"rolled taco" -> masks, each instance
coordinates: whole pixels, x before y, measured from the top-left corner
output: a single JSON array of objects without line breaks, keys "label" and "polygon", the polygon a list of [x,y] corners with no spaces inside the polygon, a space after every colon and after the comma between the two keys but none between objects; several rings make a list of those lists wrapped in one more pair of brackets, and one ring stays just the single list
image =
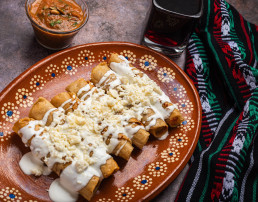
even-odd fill
[{"label": "rolled taco", "polygon": [[65,111],[65,113],[72,112],[77,108],[81,101],[80,101],[74,93],[62,92],[52,98],[50,102],[54,106],[58,108],[58,107],[62,107]]},{"label": "rolled taco", "polygon": [[[57,107],[64,106],[62,107],[73,111],[78,108],[79,103],[80,104],[87,104],[83,101],[79,101],[79,100],[74,93],[76,92],[74,92],[70,93],[64,92],[55,96],[51,99],[51,103]],[[131,140],[129,139],[125,136],[121,134],[117,137],[119,141],[117,145],[109,152],[127,160],[129,159],[133,148],[131,144]],[[110,139],[112,136],[112,134],[106,134],[107,130],[108,132],[108,126],[103,132],[102,130],[102,135],[104,138],[107,145],[110,143]],[[87,85],[90,83],[88,82],[84,82],[84,80],[80,79],[70,84],[69,87],[71,89],[75,89],[73,85],[74,84],[75,85],[85,87],[80,84],[79,83],[81,82]],[[87,112],[82,110],[82,114],[87,114]],[[80,90],[79,88],[78,91]]]},{"label": "rolled taco", "polygon": [[29,115],[29,117],[34,119],[37,120],[42,120],[44,121],[46,126],[49,126],[53,121],[53,115],[54,111],[58,111],[57,110],[49,101],[42,97],[39,97],[37,101],[35,102],[30,110]]},{"label": "rolled taco", "polygon": [[[149,137],[149,133],[145,130],[142,123],[135,118],[131,118],[128,122],[128,123],[125,127],[129,137],[134,145],[141,149],[146,143]],[[107,71],[111,70],[108,68],[106,63],[101,63],[101,64],[97,66],[94,68],[94,72],[98,72],[98,79],[101,79],[100,76],[104,72],[102,68],[103,68]],[[78,80],[69,85],[69,89],[76,89],[72,86],[74,85],[79,86],[83,88],[86,88],[82,85],[83,84],[89,85],[88,84],[89,82],[84,81],[86,80],[78,79]],[[127,151],[126,153],[131,150],[132,150],[132,147],[129,147],[129,143],[124,150]],[[91,85],[90,87],[91,89],[95,86]],[[92,73],[92,79],[95,74]],[[96,79],[93,79],[95,83]],[[77,89],[78,92],[81,89]],[[81,82],[82,84],[78,84]],[[112,78],[116,79],[115,77]],[[123,151],[122,149],[121,154]],[[73,92],[76,93],[76,91]]]},{"label": "rolled taco", "polygon": [[[148,131],[153,135],[156,137],[160,137],[166,133],[168,128],[168,127],[164,120],[160,119],[162,118],[157,119],[156,123],[149,128],[148,127],[149,123],[147,120],[149,117],[154,115],[155,114],[154,110],[150,108],[146,114],[142,114],[143,117],[141,121],[144,121],[143,124],[144,125],[146,130],[145,133],[142,129],[137,135],[137,138],[131,139],[133,140],[133,144],[140,146],[141,147],[138,148],[142,148],[142,145],[147,142],[144,141],[149,138],[147,131]],[[98,85],[103,86],[107,89],[111,86],[116,86],[112,83],[120,83],[116,80],[120,80],[119,79],[118,75],[113,72],[107,65],[107,63],[100,63],[100,64],[94,67],[91,74],[91,81],[92,81],[94,85]],[[143,135],[143,137],[140,137],[139,134]],[[140,143],[136,141],[143,141]],[[136,118],[137,122],[139,121]],[[121,80],[120,82],[121,85]]]},{"label": "rolled taco", "polygon": [[87,81],[83,78],[81,78],[73,82],[66,87],[66,89],[68,92],[75,93],[79,99],[85,100],[85,96],[84,95],[86,94],[94,87],[90,81]]},{"label": "rolled taco", "polygon": [[133,144],[140,149],[144,148],[143,147],[147,142],[149,138],[150,133],[146,131],[143,124],[138,120],[136,118],[132,118],[130,119],[129,119],[128,123],[125,127],[125,129],[127,132],[127,134],[131,134],[132,137],[131,138]]},{"label": "rolled taco", "polygon": [[[118,55],[117,53],[112,53],[111,55],[108,63],[111,69],[119,75],[125,76],[129,78],[136,77],[143,77],[151,82],[154,82],[145,74],[136,68],[123,57]],[[163,91],[161,96],[159,96],[159,101],[155,104],[160,105],[159,109],[163,108],[165,110],[162,110],[164,115],[164,117],[163,117],[167,124],[171,127],[175,127],[181,124],[184,120],[184,118],[180,112],[164,93]]]},{"label": "rolled taco", "polygon": [[[36,149],[37,150],[39,149],[34,147],[38,145],[33,145],[33,138],[40,138],[44,132],[39,124],[39,122],[34,120],[34,119],[26,117],[19,120],[14,124],[13,129],[23,140],[25,135],[27,140],[28,138],[27,144],[32,150]],[[96,191],[101,181],[102,177],[98,176],[92,175],[86,184],[82,189],[78,190],[80,194],[88,200],[90,200]],[[106,160],[104,164],[100,165],[100,169],[103,177],[106,178],[110,176],[112,174],[119,169],[118,165],[117,164],[111,156],[108,156],[110,157]],[[64,170],[72,164],[72,162],[60,163],[56,162],[51,168],[51,170],[55,172],[56,174],[60,176]],[[45,163],[44,159],[46,159],[44,157],[39,160],[41,160]],[[46,157],[48,157],[52,155],[48,153]]]},{"label": "rolled taco", "polygon": [[156,114],[152,108],[147,108],[142,114],[142,120],[141,120],[143,124],[144,124],[146,128],[154,137],[159,138],[160,138],[167,133],[168,129],[168,125],[160,118],[156,118],[155,115]]},{"label": "rolled taco", "polygon": [[95,86],[100,87],[101,87],[106,91],[111,88],[115,88],[116,87],[122,83],[121,81],[116,74],[116,73],[111,70],[108,66],[106,62],[102,62],[93,68],[91,74],[91,81]]}]

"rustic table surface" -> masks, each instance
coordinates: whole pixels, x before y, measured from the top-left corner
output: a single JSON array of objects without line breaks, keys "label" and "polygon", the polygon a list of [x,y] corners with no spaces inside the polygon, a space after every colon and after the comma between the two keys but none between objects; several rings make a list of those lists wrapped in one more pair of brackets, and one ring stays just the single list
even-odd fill
[{"label": "rustic table surface", "polygon": [[[0,33],[0,92],[15,78],[33,64],[54,52],[41,47],[35,40],[33,31],[24,9],[25,0],[17,0],[13,1],[5,0],[0,0],[0,22],[1,26]],[[136,43],[140,43],[143,30],[148,16],[146,16],[151,4],[151,0],[112,0],[87,0],[90,13],[90,17],[88,22],[84,28],[78,33],[71,46],[94,42],[113,41],[123,41]],[[226,0],[230,3],[249,21],[258,25],[258,0]],[[188,165],[170,186],[169,186],[160,194],[152,201],[158,202],[173,201],[185,174],[187,170]],[[183,54],[180,58],[173,60],[183,69],[185,58]]]}]

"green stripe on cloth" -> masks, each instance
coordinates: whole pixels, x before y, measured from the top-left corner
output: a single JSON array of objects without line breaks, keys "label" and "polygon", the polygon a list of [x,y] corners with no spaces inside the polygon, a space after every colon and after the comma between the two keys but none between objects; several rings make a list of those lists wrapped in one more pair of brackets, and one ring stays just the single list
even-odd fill
[{"label": "green stripe on cloth", "polygon": [[197,146],[198,144],[198,149],[200,153],[202,150],[202,148],[200,143],[199,140]]},{"label": "green stripe on cloth", "polygon": [[[204,2],[204,12],[190,39],[187,53],[186,72],[197,88],[203,108],[202,114],[203,116],[201,134],[187,175],[177,197],[177,201],[240,201],[257,201],[258,181],[258,138],[257,132],[258,122],[258,88],[258,74],[257,57],[258,49],[256,36],[258,29],[255,25],[249,24],[243,19],[235,9],[223,0],[209,0]],[[254,158],[251,163],[250,153],[252,148]]]},{"label": "green stripe on cloth", "polygon": [[[252,30],[251,26],[249,22],[247,22],[248,29],[250,30],[250,34],[252,36],[250,36],[252,43],[253,47],[255,47],[254,35],[252,31],[251,30]],[[251,67],[251,71],[252,71],[254,76],[256,77],[254,78],[258,78],[258,71],[255,67]],[[255,48],[253,48],[254,54],[254,56],[257,62],[258,62],[258,56]]]},{"label": "green stripe on cloth", "polygon": [[[257,128],[258,127],[253,124],[256,122],[257,122],[257,116],[258,118],[257,110],[257,106],[253,105],[252,99],[251,99],[249,103],[249,115],[251,120],[248,122],[248,126],[246,131],[247,133],[243,147],[245,148],[244,156],[245,154],[246,156],[246,152],[249,148],[253,140],[254,134]],[[252,98],[256,96],[254,93],[253,95],[251,98]],[[240,156],[244,159],[246,158],[242,155]],[[258,96],[257,99],[258,101]]]},{"label": "green stripe on cloth", "polygon": [[218,148],[215,153],[210,154],[209,158],[208,159],[208,168],[206,180],[204,188],[201,196],[199,201],[203,201],[208,188],[210,173],[211,167],[210,162],[211,164],[211,158],[216,154],[221,151],[222,148],[226,142],[235,124],[239,117],[237,117],[228,128],[226,133],[222,140],[221,141],[221,142]]},{"label": "green stripe on cloth", "polygon": [[[251,44],[255,47],[255,45],[254,36],[252,32],[250,32],[251,36],[250,37],[252,41],[253,44]],[[253,50],[256,60],[258,61],[258,56],[255,48]],[[247,22],[247,23],[249,30],[252,30],[250,25],[251,24]],[[258,76],[257,74],[256,77]]]},{"label": "green stripe on cloth", "polygon": [[202,104],[203,114],[203,119],[208,120],[212,120],[204,123],[206,132],[201,131],[204,134],[209,134],[207,139],[201,137],[199,142],[201,150],[197,150],[194,155],[199,151],[198,154],[203,150],[207,148],[209,144],[208,142],[212,141],[214,133],[217,127],[222,115],[222,111],[221,106],[215,93],[214,93],[217,86],[213,86],[211,78],[212,78],[211,67],[208,57],[207,52],[203,43],[197,35],[196,33],[193,33],[191,37],[190,44],[189,53],[194,56],[191,59],[191,60],[195,66],[199,66],[187,74],[194,80],[200,79],[199,80],[196,85],[197,89],[198,89],[200,98],[206,104]]},{"label": "green stripe on cloth", "polygon": [[229,81],[222,65],[219,57],[218,54],[215,49],[211,41],[211,34],[208,29],[209,25],[210,11],[211,4],[211,0],[208,0],[208,7],[207,16],[207,20],[205,28],[205,32],[207,33],[208,43],[214,55],[220,69],[227,84],[227,86],[228,86],[231,93],[234,99],[237,104],[237,106],[240,110],[241,108],[241,106],[237,99],[235,94],[232,88],[230,87],[231,85]]},{"label": "green stripe on cloth", "polygon": [[247,137],[246,135],[246,140],[244,145],[245,149],[246,152],[250,146],[251,145],[256,132],[258,127],[257,122],[258,124],[258,88],[255,88],[257,89],[253,92],[249,102],[249,113],[250,121],[248,122],[248,126],[246,131]]}]

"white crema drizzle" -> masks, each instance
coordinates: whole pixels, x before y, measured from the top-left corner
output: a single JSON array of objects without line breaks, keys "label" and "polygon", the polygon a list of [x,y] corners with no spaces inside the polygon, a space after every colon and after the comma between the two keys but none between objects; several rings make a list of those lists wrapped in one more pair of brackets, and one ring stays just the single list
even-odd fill
[{"label": "white crema drizzle", "polygon": [[[111,63],[111,69],[116,72],[109,71],[105,74],[97,85],[97,87],[107,84],[110,90],[106,93],[103,89],[94,87],[91,89],[89,84],[80,89],[77,94],[78,98],[82,93],[86,92],[82,97],[77,109],[72,113],[65,115],[63,107],[70,102],[69,110],[75,104],[76,100],[70,99],[66,101],[57,109],[51,109],[46,113],[41,121],[30,121],[28,125],[19,130],[19,134],[22,134],[22,140],[25,144],[32,138],[30,145],[32,158],[28,155],[23,157],[19,164],[26,174],[44,173],[42,171],[38,172],[34,171],[25,171],[24,165],[29,165],[37,170],[41,170],[43,164],[41,158],[50,170],[56,163],[72,163],[64,169],[60,176],[60,181],[54,181],[50,189],[51,200],[58,201],[53,195],[56,191],[64,192],[62,191],[69,190],[68,196],[76,200],[74,193],[80,191],[89,181],[94,175],[103,178],[100,168],[111,157],[108,153],[112,153],[116,148],[119,143],[118,137],[120,133],[128,136],[130,140],[138,130],[144,129],[142,125],[131,126],[128,121],[132,118],[140,120],[145,110],[151,108],[156,113],[149,117],[147,121],[151,123],[144,128],[148,130],[151,126],[155,125],[158,118],[165,120],[176,107],[175,104],[163,109],[162,104],[166,102],[170,102],[169,98],[161,90],[158,85],[145,74],[141,77],[139,76],[140,70],[133,70],[129,65],[129,63],[124,57],[118,56],[125,61],[121,63]],[[51,112],[53,112],[53,122],[48,126],[45,125]],[[116,150],[116,155],[119,153],[126,143]],[[113,80],[108,79],[113,73],[117,77]],[[108,138],[110,143],[105,144]],[[89,155],[92,150],[94,155]],[[165,139],[166,135],[161,138]],[[38,129],[36,132],[36,125]]]},{"label": "white crema drizzle", "polygon": [[[83,116],[76,115],[73,113],[69,113],[69,115],[65,115],[62,108],[48,110],[42,121],[30,121],[28,125],[19,130],[19,134],[22,134],[22,139],[25,144],[32,138],[30,145],[31,153],[23,156],[20,162],[20,166],[24,173],[29,174],[40,175],[46,173],[45,168],[41,160],[42,156],[49,170],[53,167],[55,163],[61,163],[72,162],[72,164],[64,169],[60,178],[60,183],[53,182],[53,186],[51,185],[50,197],[55,201],[59,201],[53,197],[53,193],[60,191],[63,192],[66,190],[72,192],[81,190],[89,181],[94,174],[102,178],[102,174],[100,168],[101,165],[105,164],[107,159],[112,158],[106,151],[106,146],[100,136],[93,133],[87,126],[88,120]],[[49,115],[53,112],[53,121],[49,126],[45,126]],[[92,157],[89,156],[90,151],[94,151]],[[60,122],[63,118],[64,122],[60,126]],[[40,129],[36,131],[36,126]],[[60,184],[65,188],[60,188]],[[46,158],[49,153],[51,155]],[[74,179],[70,179],[72,175]]]},{"label": "white crema drizzle", "polygon": [[[124,97],[122,99],[127,99],[130,103],[134,102],[134,107],[136,107],[135,111],[139,111],[136,114],[139,118],[139,112],[141,113],[147,108],[149,107],[156,113],[148,118],[149,125],[145,127],[147,131],[153,126],[156,124],[156,120],[160,118],[160,119],[164,120],[168,118],[173,111],[173,110],[177,108],[174,104],[165,108],[162,105],[166,102],[172,103],[171,102],[168,96],[162,91],[158,85],[145,74],[139,76],[140,70],[134,69],[129,65],[131,63],[127,59],[120,55],[118,57],[124,61],[120,63],[112,62],[111,61],[110,68],[117,73],[118,77],[117,79],[123,80],[127,77],[128,83],[124,83],[119,86],[119,95]],[[168,135],[166,134],[161,139]]]},{"label": "white crema drizzle", "polygon": [[77,93],[77,97],[78,96],[84,92],[88,92],[90,90],[90,86],[88,83],[87,85],[80,89],[79,90]]},{"label": "white crema drizzle", "polygon": [[79,112],[85,116],[88,116],[94,122],[94,126],[95,132],[99,134],[107,127],[107,131],[103,132],[102,136],[104,141],[104,142],[111,136],[110,142],[107,146],[107,150],[110,154],[114,150],[119,142],[118,137],[120,132],[121,133],[125,134],[125,130],[123,126],[121,116],[115,115],[115,112],[121,110],[123,106],[116,100],[112,97],[106,94],[104,90],[94,87],[84,95],[81,99],[82,101],[88,95],[88,99],[79,104],[78,108],[75,111],[75,113]]},{"label": "white crema drizzle", "polygon": [[65,107],[64,106],[72,101],[72,99],[69,99],[65,101],[65,103],[64,101],[60,107],[61,108]]}]

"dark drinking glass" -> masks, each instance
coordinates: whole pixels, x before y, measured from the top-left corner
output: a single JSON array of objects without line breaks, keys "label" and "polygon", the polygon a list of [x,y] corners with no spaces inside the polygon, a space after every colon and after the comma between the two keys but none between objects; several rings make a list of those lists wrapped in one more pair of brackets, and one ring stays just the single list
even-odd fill
[{"label": "dark drinking glass", "polygon": [[201,16],[202,12],[202,0],[153,0],[152,7],[150,15],[142,41],[143,45],[147,46],[153,49],[166,55],[173,56],[179,56],[184,50],[187,45],[190,36],[193,30],[196,20]]}]

